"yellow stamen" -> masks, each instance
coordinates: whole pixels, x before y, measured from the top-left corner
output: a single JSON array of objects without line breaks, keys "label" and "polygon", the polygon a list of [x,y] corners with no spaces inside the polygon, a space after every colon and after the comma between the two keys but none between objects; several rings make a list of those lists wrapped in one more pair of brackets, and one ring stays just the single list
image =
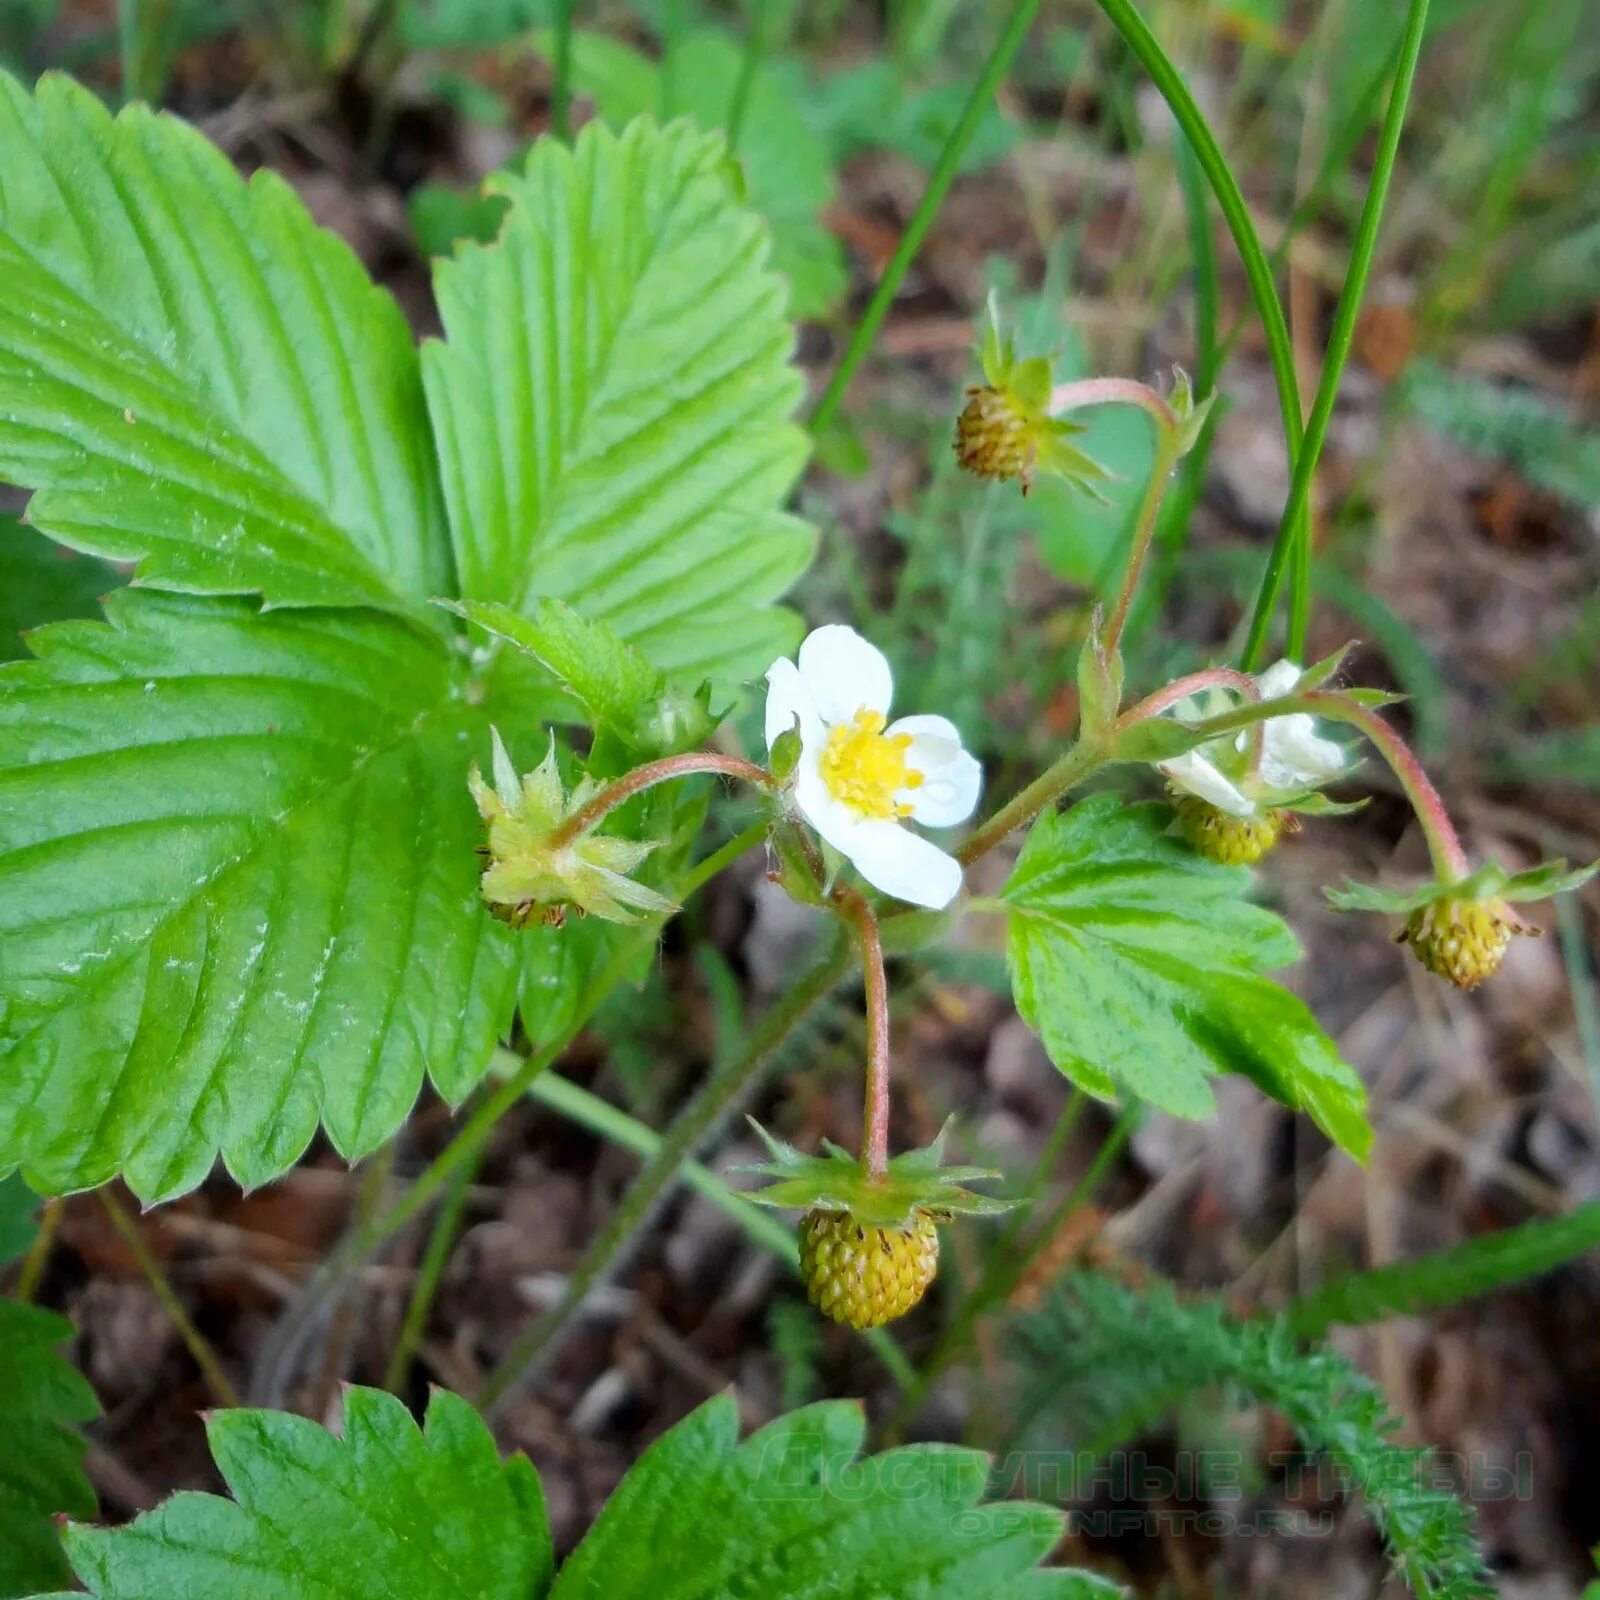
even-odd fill
[{"label": "yellow stamen", "polygon": [[863,816],[882,820],[911,815],[911,806],[895,798],[902,790],[915,790],[924,782],[924,774],[907,766],[906,754],[912,743],[911,734],[885,735],[885,714],[862,707],[851,723],[834,725],[820,761],[820,772],[830,792]]}]

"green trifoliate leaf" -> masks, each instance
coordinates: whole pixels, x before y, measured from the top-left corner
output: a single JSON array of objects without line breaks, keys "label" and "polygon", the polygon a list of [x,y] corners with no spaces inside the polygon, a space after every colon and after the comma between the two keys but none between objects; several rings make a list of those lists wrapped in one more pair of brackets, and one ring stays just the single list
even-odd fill
[{"label": "green trifoliate leaf", "polygon": [[342,1438],[297,1415],[240,1409],[215,1413],[207,1421],[208,1442],[233,1501],[209,1494],[181,1493],[122,1528],[69,1527],[65,1541],[77,1577],[99,1600],[145,1600],[149,1596],[228,1596],[252,1600],[348,1600],[355,1596],[403,1596],[408,1600],[527,1600],[547,1594],[553,1562],[541,1487],[532,1465],[520,1455],[503,1462],[487,1427],[469,1404],[451,1394],[434,1392],[421,1430],[399,1400],[374,1389],[346,1390]]},{"label": "green trifoliate leaf", "polygon": [[1038,1568],[1061,1536],[1061,1513],[1029,1503],[981,1504],[990,1465],[983,1454],[943,1445],[914,1446],[861,1460],[865,1418],[855,1403],[829,1402],[791,1413],[739,1442],[736,1404],[724,1395],[709,1402],[651,1447],[629,1474],[557,1578],[549,1600],[717,1600],[756,1594],[771,1600],[1115,1600],[1116,1587],[1081,1572]]},{"label": "green trifoliate leaf", "polygon": [[760,219],[734,201],[722,171],[722,142],[681,122],[663,130],[641,119],[619,136],[600,124],[587,125],[572,148],[540,140],[522,172],[491,180],[511,203],[498,241],[436,264],[436,286],[448,340],[425,347],[423,360],[464,596],[528,610],[539,597],[556,597],[636,647],[654,666],[683,679],[734,682],[762,670],[798,637],[797,619],[770,606],[808,564],[814,539],[808,526],[780,509],[806,457],[806,437],[789,419],[803,385],[789,361],[794,332],[783,314],[783,287],[768,269]]},{"label": "green trifoliate leaf", "polygon": [[0,73],[0,477],[35,490],[29,519],[53,539],[94,554],[139,562],[143,581],[207,593],[259,592],[275,605],[362,605],[414,611],[449,582],[448,548],[415,350],[403,317],[342,242],[314,225],[290,186],[268,171],[243,181],[227,158],[186,125],[135,104],[114,118],[82,88],[48,75],[33,95]]},{"label": "green trifoliate leaf", "polygon": [[253,604],[120,590],[107,607],[109,624],[63,623],[32,636],[41,660],[0,667],[0,1171],[19,1167],[46,1192],[93,1186],[120,1172],[146,1201],[192,1189],[221,1155],[245,1185],[271,1180],[297,1160],[321,1120],[340,1153],[354,1158],[379,1146],[409,1111],[426,1074],[454,1101],[479,1077],[510,1007],[514,955],[509,934],[489,917],[478,897],[480,827],[465,783],[469,757],[486,746],[494,702],[472,704],[455,653],[429,632],[371,613],[256,611]]},{"label": "green trifoliate leaf", "polygon": [[100,1410],[88,1383],[58,1353],[58,1347],[73,1336],[73,1325],[61,1316],[0,1299],[0,1503],[0,1598],[27,1595],[66,1583],[69,1573],[54,1519],[60,1515],[89,1516],[96,1510],[95,1494],[81,1470],[84,1444],[72,1425],[93,1418]]},{"label": "green trifoliate leaf", "polygon": [[891,1228],[901,1226],[921,1210],[937,1218],[958,1215],[997,1215],[1013,1209],[1013,1203],[978,1194],[963,1187],[967,1182],[997,1178],[999,1173],[979,1167],[942,1165],[948,1124],[931,1146],[892,1157],[884,1180],[869,1180],[856,1157],[824,1140],[824,1154],[812,1157],[771,1136],[752,1119],[748,1119],[769,1150],[771,1161],[749,1168],[774,1180],[767,1186],[745,1197],[771,1207],[850,1212],[862,1225]]},{"label": "green trifoliate leaf", "polygon": [[1305,1112],[1341,1147],[1360,1157],[1371,1143],[1362,1084],[1300,1000],[1261,975],[1297,960],[1300,947],[1281,919],[1248,901],[1249,873],[1206,861],[1166,835],[1170,812],[1156,804],[1126,806],[1110,795],[1090,797],[1063,814],[1046,814],[1036,823],[1003,895],[1010,908],[1008,952],[1018,1006],[1060,1069],[1089,1092],[1110,1099],[1127,1093],[1179,1116],[1204,1117],[1215,1108],[1208,1078],[1216,1072],[1241,1072],[1274,1098]]}]

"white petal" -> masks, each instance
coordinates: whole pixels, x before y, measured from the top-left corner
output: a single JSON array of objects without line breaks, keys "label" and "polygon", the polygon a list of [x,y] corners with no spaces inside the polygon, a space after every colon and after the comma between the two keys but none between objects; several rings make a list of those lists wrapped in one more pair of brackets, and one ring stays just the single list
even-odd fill
[{"label": "white petal", "polygon": [[1269,721],[1266,725],[1260,774],[1267,787],[1284,790],[1319,786],[1339,775],[1348,764],[1346,753],[1341,745],[1316,733],[1314,720],[1309,714],[1298,713]]},{"label": "white petal", "polygon": [[858,825],[848,856],[866,881],[882,892],[902,901],[936,910],[945,908],[960,891],[964,874],[959,863],[932,842],[891,821],[874,819]]},{"label": "white petal", "polygon": [[1285,659],[1276,663],[1258,676],[1256,682],[1262,699],[1278,698],[1290,692],[1303,674],[1303,668],[1292,661]]},{"label": "white petal", "polygon": [[803,743],[810,744],[821,735],[821,721],[796,664],[786,658],[779,658],[767,672],[768,692],[765,711],[765,736],[769,750],[778,737],[792,728],[798,717]]},{"label": "white petal", "polygon": [[1179,788],[1209,802],[1220,810],[1236,816],[1249,817],[1255,813],[1255,805],[1214,766],[1196,751],[1190,751],[1161,764],[1157,768]]},{"label": "white petal", "polygon": [[887,660],[880,651],[852,628],[842,625],[828,625],[815,630],[803,641],[798,654],[798,668],[808,696],[825,724],[849,723],[861,709],[887,713],[892,697],[892,674]]},{"label": "white petal", "polygon": [[976,759],[962,748],[959,731],[947,719],[934,715],[919,715],[899,719],[886,730],[889,735],[911,734],[912,742],[907,752],[907,765],[924,776],[919,787],[903,789],[895,798],[911,807],[911,816],[922,825],[947,828],[967,819],[975,809],[982,784],[982,768]]}]

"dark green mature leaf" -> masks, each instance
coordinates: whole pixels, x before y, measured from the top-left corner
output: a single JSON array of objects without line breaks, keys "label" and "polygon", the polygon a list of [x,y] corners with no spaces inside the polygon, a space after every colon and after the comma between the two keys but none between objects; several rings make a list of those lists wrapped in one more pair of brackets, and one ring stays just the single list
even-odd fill
[{"label": "dark green mature leaf", "polygon": [[1276,1099],[1306,1111],[1339,1146],[1362,1158],[1371,1140],[1362,1084],[1300,1000],[1259,974],[1298,960],[1300,948],[1282,919],[1246,900],[1250,873],[1210,863],[1167,835],[1168,809],[1156,804],[1124,805],[1113,795],[1099,795],[1036,822],[1003,896],[1010,907],[1008,953],[1019,1012],[1037,1030],[1056,1065],[1087,1091],[1109,1099],[1128,1092],[1156,1107],[1187,1117],[1205,1117],[1215,1108],[1207,1077],[1220,1070],[1242,1073]]},{"label": "dark green mature leaf", "polygon": [[16,1174],[0,1180],[0,1267],[26,1254],[38,1231],[36,1216],[40,1199]]},{"label": "dark green mature leaf", "polygon": [[81,1469],[84,1444],[71,1425],[95,1417],[99,1408],[89,1384],[56,1351],[74,1333],[70,1321],[51,1313],[0,1299],[0,1597],[24,1595],[63,1582],[69,1574],[53,1518],[62,1514],[86,1516],[95,1513],[95,1496]]},{"label": "dark green mature leaf", "polygon": [[1037,1569],[1061,1535],[1061,1513],[1035,1504],[979,1505],[988,1478],[988,1460],[977,1451],[925,1444],[859,1460],[866,1425],[860,1407],[843,1401],[821,1404],[784,1416],[739,1444],[737,1410],[732,1398],[724,1395],[703,1406],[649,1449],[612,1497],[591,1531],[560,1572],[549,1600],[717,1600],[756,1594],[770,1600],[970,1600],[1111,1600],[1117,1589],[1084,1573]]},{"label": "dark green mature leaf", "polygon": [[539,1479],[521,1455],[502,1463],[490,1431],[468,1403],[448,1393],[434,1392],[421,1430],[399,1400],[375,1389],[346,1390],[342,1439],[304,1418],[278,1412],[240,1410],[215,1413],[207,1420],[207,1440],[235,1502],[208,1494],[180,1493],[124,1528],[70,1527],[65,1540],[78,1579],[103,1600],[227,1596],[231,1600],[372,1600],[377,1595],[419,1600],[535,1600],[548,1586],[553,1556]]},{"label": "dark green mature leaf", "polygon": [[34,95],[0,74],[0,475],[35,491],[29,518],[52,538],[86,552],[135,561],[145,581],[203,593],[259,592],[275,605],[356,604],[408,609],[448,584],[449,558],[415,350],[401,314],[337,238],[315,227],[291,188],[267,171],[245,182],[221,153],[185,124],[134,105],[114,119],[85,91],[62,78],[45,77]]},{"label": "dark green mature leaf", "polygon": [[663,130],[640,120],[619,136],[590,123],[572,148],[541,140],[522,173],[491,180],[512,202],[498,242],[437,263],[437,290],[449,342],[429,344],[423,356],[464,596],[526,608],[541,596],[555,596],[635,645],[658,667],[677,674],[733,680],[761,671],[797,637],[796,618],[767,606],[804,570],[813,544],[809,527],[778,509],[806,458],[805,435],[787,419],[800,394],[780,284],[766,269],[762,225],[732,199],[720,141],[681,123]]},{"label": "dark green mature leaf", "polygon": [[95,615],[97,599],[122,582],[120,573],[98,560],[56,547],[37,532],[0,515],[0,661],[24,657],[28,652],[20,637],[26,630],[59,620]]},{"label": "dark green mature leaf", "polygon": [[486,759],[493,704],[469,704],[459,659],[429,633],[371,613],[267,612],[241,600],[205,600],[124,589],[107,606],[109,625],[67,622],[33,636],[40,661],[0,667],[0,1128],[0,1168],[21,1166],[38,1188],[56,1191],[98,1184],[120,1171],[144,1200],[174,1195],[201,1181],[219,1151],[241,1183],[258,1184],[287,1169],[323,1121],[338,1150],[353,1158],[374,1149],[406,1115],[427,1072],[444,1095],[458,1099],[479,1077],[511,1005],[514,957],[509,933],[483,911],[477,889],[479,826],[464,780],[469,758]]},{"label": "dark green mature leaf", "polygon": [[979,1505],[988,1475],[988,1459],[976,1451],[924,1445],[858,1461],[865,1426],[860,1407],[840,1401],[795,1412],[739,1444],[737,1409],[730,1396],[712,1400],[657,1442],[628,1475],[551,1587],[551,1544],[537,1474],[521,1456],[502,1465],[487,1427],[465,1401],[436,1392],[421,1432],[398,1400],[376,1390],[347,1390],[343,1440],[302,1418],[260,1410],[216,1413],[207,1424],[213,1452],[237,1504],[209,1495],[180,1493],[123,1529],[70,1528],[66,1541],[77,1575],[100,1600],[230,1596],[230,1600],[463,1600],[722,1600],[755,1594],[774,1600],[1113,1600],[1117,1589],[1085,1574],[1037,1567],[1060,1537],[1061,1513],[1036,1504]]}]

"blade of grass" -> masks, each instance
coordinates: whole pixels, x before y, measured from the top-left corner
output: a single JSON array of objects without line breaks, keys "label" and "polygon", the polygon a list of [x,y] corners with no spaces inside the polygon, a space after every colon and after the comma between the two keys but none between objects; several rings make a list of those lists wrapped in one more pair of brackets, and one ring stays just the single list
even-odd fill
[{"label": "blade of grass", "polygon": [[1361,1326],[1388,1318],[1445,1308],[1557,1268],[1600,1244],[1600,1201],[1592,1201],[1563,1217],[1541,1218],[1414,1259],[1348,1275],[1292,1303],[1285,1314],[1288,1325],[1298,1337],[1319,1338],[1333,1325]]},{"label": "blade of grass", "polygon": [[1291,487],[1258,595],[1242,660],[1245,670],[1255,670],[1261,662],[1286,566],[1292,566],[1291,607],[1286,651],[1291,660],[1303,660],[1309,613],[1310,565],[1308,508],[1310,485],[1328,430],[1344,365],[1351,347],[1371,265],[1426,26],[1428,0],[1411,1],[1373,171],[1334,320],[1304,440],[1293,461]]},{"label": "blade of grass", "polygon": [[[1262,324],[1277,391],[1289,465],[1292,473],[1300,456],[1303,436],[1302,409],[1289,330],[1270,266],[1239,185],[1207,121],[1181,75],[1130,0],[1096,0],[1143,67],[1173,113],[1212,190],[1238,250],[1256,310]],[[1309,536],[1309,522],[1295,534]]]},{"label": "blade of grass", "polygon": [[823,432],[836,416],[844,395],[870,349],[910,265],[934,221],[970,141],[1027,34],[1039,8],[1039,0],[1016,0],[1003,32],[941,150],[924,193],[811,418],[809,427],[814,436]]},{"label": "blade of grass", "polygon": [[562,143],[570,143],[571,73],[573,23],[576,0],[556,0],[555,21],[554,76],[551,93],[551,130]]}]

